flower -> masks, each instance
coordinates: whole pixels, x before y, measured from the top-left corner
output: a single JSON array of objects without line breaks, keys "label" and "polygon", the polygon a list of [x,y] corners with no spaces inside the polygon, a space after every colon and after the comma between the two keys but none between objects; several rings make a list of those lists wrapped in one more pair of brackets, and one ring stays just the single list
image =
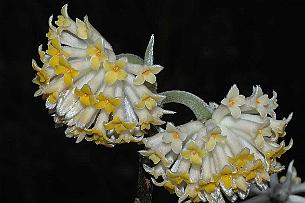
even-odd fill
[{"label": "flower", "polygon": [[142,109],[146,107],[149,110],[151,110],[157,106],[157,101],[159,101],[163,98],[156,95],[144,95],[144,97],[143,95],[137,103],[136,102],[136,107],[140,109]]},{"label": "flower", "polygon": [[78,19],[76,19],[77,32],[77,36],[81,39],[85,39],[83,40],[87,39],[89,34],[88,33],[88,29],[86,23],[85,23],[82,21]]},{"label": "flower", "polygon": [[170,143],[171,145],[172,150],[177,154],[178,154],[181,152],[182,148],[182,143],[185,139],[187,134],[183,133],[171,123],[167,123],[166,130],[166,134],[165,132],[162,138],[165,143]]},{"label": "flower", "polygon": [[190,160],[191,163],[195,165],[201,165],[202,163],[202,159],[206,153],[205,150],[203,150],[193,141],[187,143],[187,149],[181,152],[181,156],[186,159]]},{"label": "flower", "polygon": [[125,70],[124,69],[127,63],[127,58],[121,58],[113,63],[105,60],[103,65],[106,71],[105,78],[105,80],[106,84],[110,85],[114,84],[117,80],[125,80],[125,79],[127,76],[127,74]]},{"label": "flower", "polygon": [[264,147],[265,143],[265,138],[263,137],[271,137],[272,135],[270,124],[271,123],[267,122],[262,125],[263,126],[257,129],[256,137],[254,141],[257,147],[261,149],[262,148]]},{"label": "flower", "polygon": [[48,46],[48,50],[46,52],[51,58],[49,60],[50,67],[51,66],[55,68],[58,64],[59,66],[60,61],[60,57],[63,56],[67,57],[67,59],[69,55],[64,51],[63,51],[60,43],[58,39],[57,38],[53,38],[49,44]]},{"label": "flower", "polygon": [[102,62],[104,62],[107,58],[107,56],[105,52],[103,47],[102,46],[101,42],[98,42],[94,45],[89,45],[87,49],[87,54],[91,57],[90,60],[92,69],[97,70],[100,68]]},{"label": "flower", "polygon": [[72,23],[68,20],[70,19],[68,19],[62,15],[59,15],[57,18],[59,19],[56,21],[55,22],[56,25],[60,27],[69,27],[71,24]]},{"label": "flower", "polygon": [[221,135],[221,130],[218,128],[213,129],[205,138],[204,136],[203,140],[205,141],[205,149],[208,153],[209,152],[214,150],[217,143],[219,143],[224,142],[226,137]]},{"label": "flower", "polygon": [[98,109],[105,109],[105,111],[109,114],[114,112],[121,103],[121,100],[118,98],[111,98],[106,96],[101,93],[97,96],[97,102],[95,103],[95,107]]},{"label": "flower", "polygon": [[144,66],[140,67],[136,66],[129,66],[129,69],[135,73],[136,75],[134,82],[134,84],[138,85],[142,85],[145,81],[150,82],[148,83],[153,84],[156,82],[156,78],[155,74],[157,74],[164,69],[163,68],[163,67],[159,65],[154,65],[150,66]]},{"label": "flower", "polygon": [[252,96],[247,99],[249,106],[251,106],[256,109],[263,118],[264,118],[267,116],[268,110],[268,106],[270,103],[270,101],[267,94],[263,94],[263,92],[260,86],[256,86],[254,89]]},{"label": "flower", "polygon": [[48,71],[45,69],[40,68],[35,61],[34,59],[32,62],[32,66],[35,71],[37,71],[36,76],[33,80],[32,82],[38,85],[44,85],[48,83],[50,79],[48,75]]},{"label": "flower", "polygon": [[[110,147],[116,144],[141,141],[147,131],[153,125],[160,125],[164,123],[161,119],[162,115],[168,113],[173,113],[160,108],[160,101],[165,97],[159,95],[154,87],[146,83],[135,85],[133,80],[141,73],[149,75],[148,72],[155,73],[161,71],[161,66],[150,64],[144,64],[141,58],[131,54],[116,55],[109,43],[90,23],[87,17],[82,20],[79,19],[73,20],[69,17],[66,4],[61,8],[61,13],[53,26],[53,17],[49,17],[49,30],[47,34],[48,42],[48,46],[47,50],[43,50],[43,46],[39,45],[38,52],[42,64],[41,69],[35,61],[31,64],[36,72],[33,82],[39,85],[39,89],[35,92],[34,96],[41,96],[46,99],[46,106],[54,117],[54,121],[59,125],[67,125],[65,132],[67,137],[76,138],[77,143],[83,140],[90,141]],[[152,62],[153,56],[149,55],[146,61]],[[149,50],[153,48],[150,43],[147,49]],[[135,58],[139,59],[136,61],[132,60]]]},{"label": "flower", "polygon": [[[234,116],[230,110],[226,101],[218,105],[213,105],[212,113],[211,117],[203,121],[191,121],[185,124],[175,127],[171,124],[166,125],[171,127],[152,136],[143,139],[146,149],[138,151],[140,154],[147,157],[153,161],[150,165],[145,163],[143,166],[144,170],[153,176],[152,179],[154,184],[158,186],[170,185],[171,191],[175,193],[179,198],[179,203],[187,199],[192,201],[225,202],[224,194],[227,199],[232,202],[236,201],[238,197],[243,200],[249,195],[250,186],[255,185],[261,189],[266,189],[267,185],[270,180],[270,175],[283,169],[283,168],[276,160],[290,148],[292,147],[292,141],[286,147],[284,140],[279,144],[277,138],[281,135],[285,135],[284,130],[287,124],[291,119],[291,115],[287,119],[277,120],[273,117],[262,117],[257,109],[245,102],[241,102],[238,106],[240,110],[240,116]],[[238,97],[237,87],[234,85],[227,96],[227,100]],[[184,132],[184,137],[175,143],[178,147],[173,147],[173,141],[180,137],[175,132],[179,134]],[[180,152],[180,142],[182,150]]]},{"label": "flower", "polygon": [[105,125],[105,129],[110,130],[114,129],[117,133],[120,133],[124,131],[133,129],[135,128],[135,124],[134,123],[121,121],[119,117],[117,116],[113,118],[113,120],[106,124]]},{"label": "flower", "polygon": [[56,75],[63,75],[64,83],[69,86],[71,86],[73,83],[73,79],[79,75],[79,71],[78,71],[71,67],[71,66],[67,60],[63,57],[61,56],[59,59],[59,64],[54,67],[54,68]]},{"label": "flower", "polygon": [[74,94],[75,93],[76,96],[79,97],[80,103],[85,106],[87,106],[94,105],[95,103],[95,99],[93,94],[92,93],[91,89],[89,85],[85,84],[81,89],[77,89],[76,87]]},{"label": "flower", "polygon": [[234,118],[239,118],[241,114],[241,111],[239,107],[245,104],[245,96],[241,95],[239,95],[239,90],[236,85],[233,85],[229,92],[228,91],[227,97],[222,100],[221,102],[222,104],[227,106],[229,109],[231,113]]}]

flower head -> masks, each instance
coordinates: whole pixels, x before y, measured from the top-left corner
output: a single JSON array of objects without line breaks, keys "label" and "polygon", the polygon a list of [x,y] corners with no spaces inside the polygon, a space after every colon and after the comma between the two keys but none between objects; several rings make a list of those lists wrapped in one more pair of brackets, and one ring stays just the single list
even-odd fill
[{"label": "flower head", "polygon": [[[167,129],[143,140],[146,149],[139,152],[144,156],[159,158],[149,166],[144,164],[144,169],[153,176],[153,183],[158,186],[171,185],[171,188],[175,188],[175,192],[181,202],[188,198],[193,201],[223,202],[225,201],[222,193],[232,202],[236,201],[238,197],[245,199],[249,192],[251,185],[256,185],[261,189],[265,189],[270,179],[270,175],[283,169],[276,160],[292,146],[292,142],[286,147],[284,142],[277,144],[278,140],[279,134],[284,134],[284,127],[291,118],[280,121],[272,117],[262,117],[258,110],[246,102],[241,102],[237,105],[240,110],[240,116],[235,116],[231,113],[229,100],[234,99],[239,96],[238,88],[234,85],[227,96],[227,100],[223,100],[222,104],[215,106],[211,118],[204,121],[194,121],[175,127],[170,123],[173,133]],[[186,137],[176,142],[182,145],[182,151],[177,150],[172,144],[175,139],[180,137],[174,132],[184,133]]]},{"label": "flower head", "polygon": [[[148,81],[155,83],[155,78],[151,81],[151,74],[159,72],[162,68],[160,66],[152,64],[153,55],[149,55],[145,60],[151,62],[148,64],[144,64],[141,58],[131,54],[116,55],[109,43],[90,23],[88,18],[72,20],[69,16],[67,10],[67,5],[64,5],[61,10],[61,15],[58,16],[54,26],[52,15],[49,19],[49,29],[47,34],[48,42],[48,46],[47,50],[43,50],[43,45],[39,46],[38,51],[40,59],[43,64],[41,69],[33,60],[33,67],[36,72],[33,82],[39,85],[39,89],[35,92],[34,96],[41,96],[46,99],[46,106],[54,116],[54,121],[59,124],[66,124],[67,126],[65,133],[67,137],[76,138],[78,143],[83,139],[107,146],[113,146],[116,144],[141,141],[148,129],[153,125],[160,125],[164,123],[160,118],[163,114],[170,112],[162,109],[159,103],[164,97],[157,94],[154,87],[145,83],[135,85],[134,80],[138,75],[143,73]],[[152,49],[151,42],[148,47],[148,50]],[[135,62],[134,58],[138,58]]]}]

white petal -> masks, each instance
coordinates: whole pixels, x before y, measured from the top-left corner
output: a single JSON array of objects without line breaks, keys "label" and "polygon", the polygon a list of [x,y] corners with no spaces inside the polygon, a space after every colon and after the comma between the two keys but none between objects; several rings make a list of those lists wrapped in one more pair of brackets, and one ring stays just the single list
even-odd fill
[{"label": "white petal", "polygon": [[171,145],[173,152],[176,152],[174,153],[179,154],[181,152],[182,148],[182,144],[181,140],[172,140]]},{"label": "white petal", "polygon": [[231,113],[234,118],[239,118],[241,114],[241,111],[239,107],[235,106],[236,107],[231,107],[229,108]]},{"label": "white petal", "polygon": [[239,96],[235,97],[235,101],[237,106],[241,106],[245,104],[245,96],[243,95],[237,95]]},{"label": "white petal", "polygon": [[233,98],[239,95],[239,90],[235,84],[234,84],[229,91],[227,95],[227,98],[230,98],[228,99]]}]

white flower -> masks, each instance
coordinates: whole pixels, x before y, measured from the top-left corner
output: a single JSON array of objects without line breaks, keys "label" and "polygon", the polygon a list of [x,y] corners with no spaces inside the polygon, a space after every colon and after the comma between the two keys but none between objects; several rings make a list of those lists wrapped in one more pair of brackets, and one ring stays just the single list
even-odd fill
[{"label": "white flower", "polygon": [[186,138],[186,134],[179,131],[180,130],[173,125],[174,124],[168,123],[167,124],[166,128],[166,132],[163,136],[163,141],[166,143],[170,143],[171,145],[172,150],[177,154],[178,154],[181,152],[182,148],[182,143],[185,139]]},{"label": "white flower", "polygon": [[226,98],[225,98],[220,102],[224,105],[228,107],[231,113],[234,118],[239,118],[241,114],[240,106],[241,106],[245,104],[245,96],[241,95],[239,95],[239,90],[236,85],[233,85],[229,91]]},{"label": "white flower", "polygon": [[[193,121],[174,128],[170,123],[171,132],[178,132],[185,133],[185,138],[181,140],[182,146],[180,153],[172,146],[173,134],[169,134],[169,128],[143,140],[147,149],[139,151],[143,156],[147,156],[152,162],[152,166],[144,165],[144,169],[153,176],[152,180],[155,185],[164,187],[179,196],[179,203],[188,199],[194,202],[225,202],[223,193],[229,201],[234,202],[238,198],[245,199],[248,195],[251,185],[255,185],[261,189],[265,189],[270,179],[270,174],[284,169],[277,161],[292,145],[292,140],[287,147],[284,142],[277,143],[278,134],[284,135],[284,129],[291,117],[282,121],[277,120],[271,117],[262,118],[257,111],[249,108],[245,104],[241,106],[241,115],[237,118],[233,117],[228,108],[223,104],[218,106],[214,111],[211,119],[204,122],[198,121]],[[227,98],[235,98],[240,93],[236,92],[237,87],[233,86],[230,94]],[[232,95],[232,91],[236,93]]]},{"label": "white flower", "polygon": [[[255,86],[253,90],[253,95],[249,98],[248,99],[248,103],[249,105],[257,110],[261,116],[261,117],[265,118],[267,116],[268,110],[268,106],[270,103],[270,101],[267,94],[263,94],[263,92],[260,86]],[[271,110],[273,106],[271,104]]]},{"label": "white flower", "polygon": [[89,22],[88,17],[84,17],[84,21],[76,18],[76,22],[70,18],[67,12],[67,4],[62,9],[57,21],[55,21],[56,27],[52,24],[53,16],[49,18],[48,47],[44,52],[41,45],[39,48],[39,55],[43,65],[41,69],[34,60],[32,63],[33,67],[37,72],[33,82],[39,85],[39,90],[36,91],[35,96],[43,95],[43,97],[47,99],[46,106],[54,116],[55,122],[59,124],[67,124],[66,136],[77,138],[77,143],[84,138],[90,141],[108,146],[112,146],[117,143],[131,142],[137,142],[141,140],[146,129],[149,129],[153,125],[160,125],[164,123],[160,118],[164,113],[170,113],[160,108],[159,104],[165,97],[155,93],[144,82],[140,83],[134,84],[136,79],[140,74],[144,75],[144,79],[151,83],[155,83],[156,79],[153,74],[161,71],[163,67],[157,65],[135,64],[129,62],[127,58],[121,55],[116,55],[113,51],[111,46]]}]

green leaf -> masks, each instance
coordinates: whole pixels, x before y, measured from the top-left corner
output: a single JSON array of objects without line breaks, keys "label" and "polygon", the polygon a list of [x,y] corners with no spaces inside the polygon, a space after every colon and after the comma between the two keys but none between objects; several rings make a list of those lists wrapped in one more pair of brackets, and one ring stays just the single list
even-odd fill
[{"label": "green leaf", "polygon": [[154,36],[152,33],[150,40],[146,49],[145,55],[144,58],[144,64],[149,66],[153,65],[153,52],[154,40]]},{"label": "green leaf", "polygon": [[129,63],[144,65],[144,60],[140,57],[136,55],[127,53],[123,53],[121,54],[120,54],[116,56],[117,58],[117,59],[125,57],[127,58]]},{"label": "green leaf", "polygon": [[211,107],[205,102],[202,99],[195,95],[185,91],[173,90],[172,91],[168,91],[160,93],[158,93],[167,97],[162,101],[161,105],[168,103],[177,103],[182,104],[186,106],[192,110],[198,120],[203,121],[210,119],[212,116],[213,111]]}]

